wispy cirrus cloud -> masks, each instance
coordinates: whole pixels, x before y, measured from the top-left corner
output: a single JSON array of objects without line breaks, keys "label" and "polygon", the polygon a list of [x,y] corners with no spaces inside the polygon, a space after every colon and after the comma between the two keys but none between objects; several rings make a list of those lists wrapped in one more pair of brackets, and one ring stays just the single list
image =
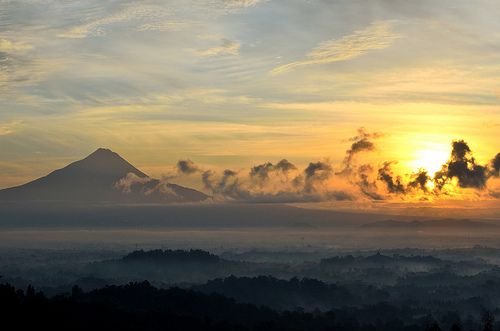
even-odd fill
[{"label": "wispy cirrus cloud", "polygon": [[[104,36],[109,28],[114,25],[129,25],[139,31],[159,31],[174,30],[189,26],[189,24],[201,19],[205,16],[210,17],[232,12],[236,10],[255,6],[263,0],[218,0],[213,2],[201,3],[194,1],[186,1],[186,7],[179,8],[174,2],[167,2],[161,5],[152,4],[136,3],[128,4],[117,10],[101,17],[92,19],[80,25],[74,26],[67,30],[59,33],[57,37],[78,39],[95,36]],[[191,8],[191,10],[186,10],[186,8]]]},{"label": "wispy cirrus cloud", "polygon": [[4,136],[15,133],[22,124],[22,122],[20,121],[11,121],[7,122],[0,122],[0,136]]},{"label": "wispy cirrus cloud", "polygon": [[371,51],[384,49],[390,47],[396,39],[400,38],[400,35],[394,32],[392,27],[392,23],[385,21],[373,23],[365,29],[358,30],[351,34],[338,39],[329,40],[321,43],[309,53],[305,59],[285,64],[272,69],[271,74],[276,75],[291,71],[299,67],[311,65],[322,64],[345,61],[361,56]]},{"label": "wispy cirrus cloud", "polygon": [[251,7],[256,5],[261,2],[264,2],[261,0],[222,0],[223,4],[228,8],[240,8]]},{"label": "wispy cirrus cloud", "polygon": [[210,48],[200,51],[197,52],[197,55],[211,57],[209,56],[228,55],[239,55],[239,52],[241,45],[239,42],[226,39],[222,39],[222,41],[220,45],[215,47]]},{"label": "wispy cirrus cloud", "polygon": [[[12,92],[16,87],[29,85],[37,81],[48,72],[55,68],[54,62],[48,59],[40,57],[36,58],[30,55],[36,47],[26,42],[12,39],[8,39],[0,37],[0,97],[7,96],[12,100],[14,96],[4,92],[8,91]],[[0,135],[4,132],[10,133],[10,130],[6,130],[4,127],[0,127]]]},{"label": "wispy cirrus cloud", "polygon": [[16,53],[26,51],[32,49],[32,45],[27,44],[27,43],[16,41],[13,40],[0,38],[0,52],[12,53]]},{"label": "wispy cirrus cloud", "polygon": [[170,22],[173,24],[167,24],[165,21],[166,17],[169,16],[169,12],[163,8],[158,6],[152,5],[132,4],[114,13],[108,15],[71,28],[58,34],[58,37],[63,38],[84,38],[92,36],[102,36],[106,34],[106,27],[111,25],[133,21],[139,30],[153,30],[158,27],[164,29],[167,27],[175,27],[177,22]]}]

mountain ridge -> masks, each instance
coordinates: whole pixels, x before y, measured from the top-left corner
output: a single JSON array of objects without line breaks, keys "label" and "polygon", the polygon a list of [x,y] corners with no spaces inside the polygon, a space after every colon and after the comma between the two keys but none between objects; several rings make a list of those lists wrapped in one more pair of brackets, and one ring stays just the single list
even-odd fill
[{"label": "mountain ridge", "polygon": [[[175,184],[163,183],[159,180],[152,178],[132,165],[118,154],[107,148],[99,148],[81,160],[73,162],[62,168],[52,171],[47,175],[21,185],[6,189],[0,190],[0,200],[23,201],[27,200],[74,201],[132,202],[138,203],[145,202],[193,202],[205,200],[209,197],[201,192]],[[121,180],[127,177],[131,174],[140,179],[133,183],[133,190],[125,192],[115,185]]]}]

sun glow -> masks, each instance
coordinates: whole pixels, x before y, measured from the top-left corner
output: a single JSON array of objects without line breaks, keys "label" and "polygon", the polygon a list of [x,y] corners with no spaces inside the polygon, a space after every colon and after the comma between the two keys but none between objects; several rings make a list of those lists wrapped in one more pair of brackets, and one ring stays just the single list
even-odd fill
[{"label": "sun glow", "polygon": [[437,148],[435,149],[425,149],[416,151],[414,160],[410,164],[412,168],[416,170],[421,169],[426,169],[431,176],[436,172],[440,170],[442,165],[448,160],[450,153],[449,148]]}]

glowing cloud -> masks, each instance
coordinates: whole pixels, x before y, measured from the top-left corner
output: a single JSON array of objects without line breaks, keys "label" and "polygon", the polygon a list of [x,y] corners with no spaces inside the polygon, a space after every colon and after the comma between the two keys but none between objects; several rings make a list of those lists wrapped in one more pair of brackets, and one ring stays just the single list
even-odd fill
[{"label": "glowing cloud", "polygon": [[385,200],[398,199],[409,200],[434,199],[450,195],[450,184],[459,195],[459,188],[474,189],[478,194],[485,189],[489,178],[498,176],[500,165],[500,154],[496,155],[489,164],[484,166],[477,164],[467,143],[463,140],[453,141],[450,158],[441,166],[441,170],[432,178],[425,168],[409,174],[398,173],[392,168],[398,161],[384,161],[381,165],[371,164],[358,164],[353,156],[359,153],[373,151],[376,147],[373,139],[381,137],[382,133],[370,133],[363,128],[359,128],[358,135],[349,139],[351,146],[346,152],[346,156],[341,165],[342,171],[334,172],[335,166],[329,160],[310,162],[303,170],[299,170],[295,165],[284,159],[277,163],[267,162],[253,166],[248,173],[226,169],[220,174],[211,168],[207,170],[189,160],[181,160],[177,163],[178,173],[182,175],[199,175],[205,189],[215,196],[225,199],[241,201],[276,202],[300,202],[346,200]]}]

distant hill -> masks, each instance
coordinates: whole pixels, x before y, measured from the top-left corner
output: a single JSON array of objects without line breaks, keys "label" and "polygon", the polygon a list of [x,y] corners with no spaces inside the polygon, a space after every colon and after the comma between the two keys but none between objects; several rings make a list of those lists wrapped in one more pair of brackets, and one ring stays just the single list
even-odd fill
[{"label": "distant hill", "polygon": [[19,201],[87,201],[116,202],[151,203],[174,202],[193,202],[205,200],[209,197],[201,192],[174,184],[162,182],[151,178],[136,168],[116,153],[108,149],[100,148],[82,160],[74,162],[63,168],[54,171],[48,175],[23,185],[11,188],[0,190],[0,200]]},{"label": "distant hill", "polygon": [[183,250],[161,250],[152,250],[146,251],[140,250],[129,253],[120,260],[123,262],[127,262],[134,263],[138,262],[145,263],[143,262],[161,264],[182,263],[180,264],[189,263],[218,263],[222,260],[218,256],[202,250],[196,249],[187,251]]},{"label": "distant hill", "polygon": [[443,228],[456,229],[469,229],[473,230],[482,229],[491,229],[500,228],[496,224],[465,219],[441,219],[439,220],[425,220],[421,221],[417,220],[411,221],[405,221],[389,220],[373,222],[361,225],[362,228],[369,229],[387,229],[410,230],[435,229]]},{"label": "distant hill", "polygon": [[388,265],[409,264],[418,264],[439,265],[443,261],[433,256],[413,256],[393,255],[391,256],[382,254],[379,252],[375,254],[367,256],[354,256],[350,255],[342,256],[336,256],[329,258],[322,259],[320,262],[321,266],[340,266],[344,267],[348,266],[360,268],[360,267]]}]

